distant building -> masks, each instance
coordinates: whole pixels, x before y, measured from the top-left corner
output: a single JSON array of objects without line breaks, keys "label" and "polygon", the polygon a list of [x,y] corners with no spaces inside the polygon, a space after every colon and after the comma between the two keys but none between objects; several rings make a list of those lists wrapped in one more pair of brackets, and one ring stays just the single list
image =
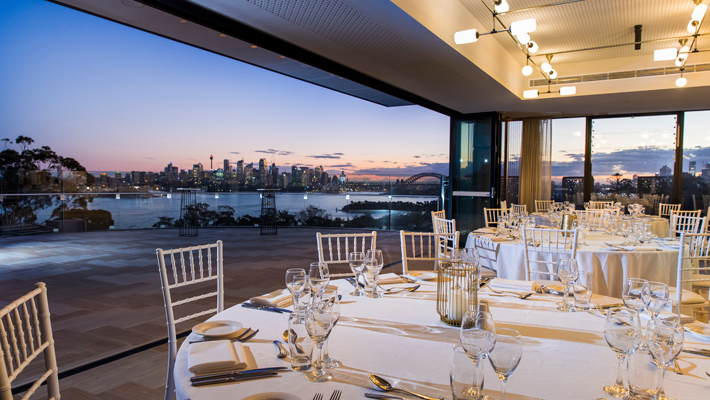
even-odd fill
[{"label": "distant building", "polygon": [[239,161],[238,160],[236,171],[237,179],[240,183],[244,183],[245,179],[244,170],[244,161],[243,159]]},{"label": "distant building", "polygon": [[696,176],[696,161],[690,161],[689,164],[689,172],[692,176]]},{"label": "distant building", "polygon": [[666,165],[664,165],[664,166],[660,168],[659,175],[660,176],[664,177],[667,176],[671,176],[672,174],[672,169]]}]

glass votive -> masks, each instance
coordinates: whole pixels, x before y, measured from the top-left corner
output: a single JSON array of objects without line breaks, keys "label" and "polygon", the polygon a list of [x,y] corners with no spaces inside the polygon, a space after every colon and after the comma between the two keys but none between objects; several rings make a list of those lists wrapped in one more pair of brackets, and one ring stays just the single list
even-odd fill
[{"label": "glass votive", "polygon": [[590,272],[580,272],[577,281],[572,286],[572,291],[574,296],[575,310],[580,311],[586,311],[590,309],[591,305],[591,300],[593,292],[593,274]]},{"label": "glass votive", "polygon": [[314,344],[307,332],[304,319],[295,313],[292,313],[289,318],[288,325],[288,345],[291,356],[291,366],[296,371],[305,371],[311,369],[312,359],[312,355]]},{"label": "glass votive", "polygon": [[642,347],[629,355],[627,367],[627,378],[629,385],[629,398],[637,400],[656,400],[662,384],[662,379],[663,369],[656,364],[648,349]]},{"label": "glass votive", "polygon": [[450,372],[450,382],[453,400],[475,400],[479,399],[483,386],[484,378],[482,362],[474,363],[461,345],[456,345],[453,350],[451,367]]}]

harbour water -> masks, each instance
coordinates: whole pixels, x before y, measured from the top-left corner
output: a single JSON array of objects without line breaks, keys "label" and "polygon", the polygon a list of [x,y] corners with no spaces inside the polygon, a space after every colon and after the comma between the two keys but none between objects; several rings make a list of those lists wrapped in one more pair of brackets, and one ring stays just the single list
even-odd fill
[{"label": "harbour water", "polygon": [[[151,228],[162,216],[176,219],[180,218],[180,208],[181,198],[179,193],[173,193],[169,196],[165,194],[156,194],[152,196],[123,195],[118,199],[114,196],[94,196],[94,201],[88,204],[88,209],[102,209],[111,212],[115,225],[115,229],[142,229]],[[345,219],[352,218],[365,212],[346,213],[341,209],[352,202],[386,202],[390,199],[385,193],[369,192],[355,192],[350,194],[296,193],[276,193],[276,209],[294,214],[309,206],[314,206],[323,210],[333,218],[339,217]],[[223,192],[213,193],[199,192],[196,197],[198,203],[208,204],[210,210],[217,211],[219,206],[229,206],[233,208],[235,217],[246,215],[259,216],[261,208],[261,198],[259,192],[241,192],[237,193]],[[391,202],[424,202],[437,201],[437,196],[392,196]],[[42,222],[51,216],[51,208],[38,212],[38,222]],[[376,219],[387,215],[390,210],[367,210]]]}]

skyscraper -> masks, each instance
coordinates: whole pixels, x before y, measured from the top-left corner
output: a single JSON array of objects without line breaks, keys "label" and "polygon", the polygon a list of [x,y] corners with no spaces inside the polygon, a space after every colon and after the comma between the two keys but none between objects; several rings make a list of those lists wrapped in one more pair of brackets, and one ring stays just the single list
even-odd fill
[{"label": "skyscraper", "polygon": [[696,161],[690,161],[689,164],[689,172],[692,176],[696,176]]},{"label": "skyscraper", "polygon": [[263,158],[262,157],[259,161],[258,181],[259,179],[258,185],[262,187],[266,186],[268,182],[267,181],[268,170],[267,165],[267,159]]},{"label": "skyscraper", "polygon": [[236,173],[238,182],[240,183],[244,183],[245,179],[244,172],[244,161],[243,159],[237,162],[237,168]]}]

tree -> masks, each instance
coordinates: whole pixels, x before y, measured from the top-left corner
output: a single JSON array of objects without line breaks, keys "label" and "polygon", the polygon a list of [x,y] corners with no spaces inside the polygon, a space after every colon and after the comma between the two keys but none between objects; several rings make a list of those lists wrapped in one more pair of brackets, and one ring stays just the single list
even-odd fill
[{"label": "tree", "polygon": [[[49,192],[74,193],[79,192],[81,186],[91,186],[94,180],[93,176],[86,173],[86,169],[75,159],[59,155],[47,146],[36,148],[29,147],[35,142],[31,137],[18,136],[13,143],[20,149],[8,148],[11,144],[10,139],[2,139],[5,147],[0,153],[0,189],[4,194]],[[86,210],[90,198],[79,196],[69,196],[63,201],[57,196],[8,196],[0,205],[0,226],[9,226],[36,223],[37,218],[36,214],[39,210],[56,205],[51,217],[62,217],[64,212],[70,210]]]}]

